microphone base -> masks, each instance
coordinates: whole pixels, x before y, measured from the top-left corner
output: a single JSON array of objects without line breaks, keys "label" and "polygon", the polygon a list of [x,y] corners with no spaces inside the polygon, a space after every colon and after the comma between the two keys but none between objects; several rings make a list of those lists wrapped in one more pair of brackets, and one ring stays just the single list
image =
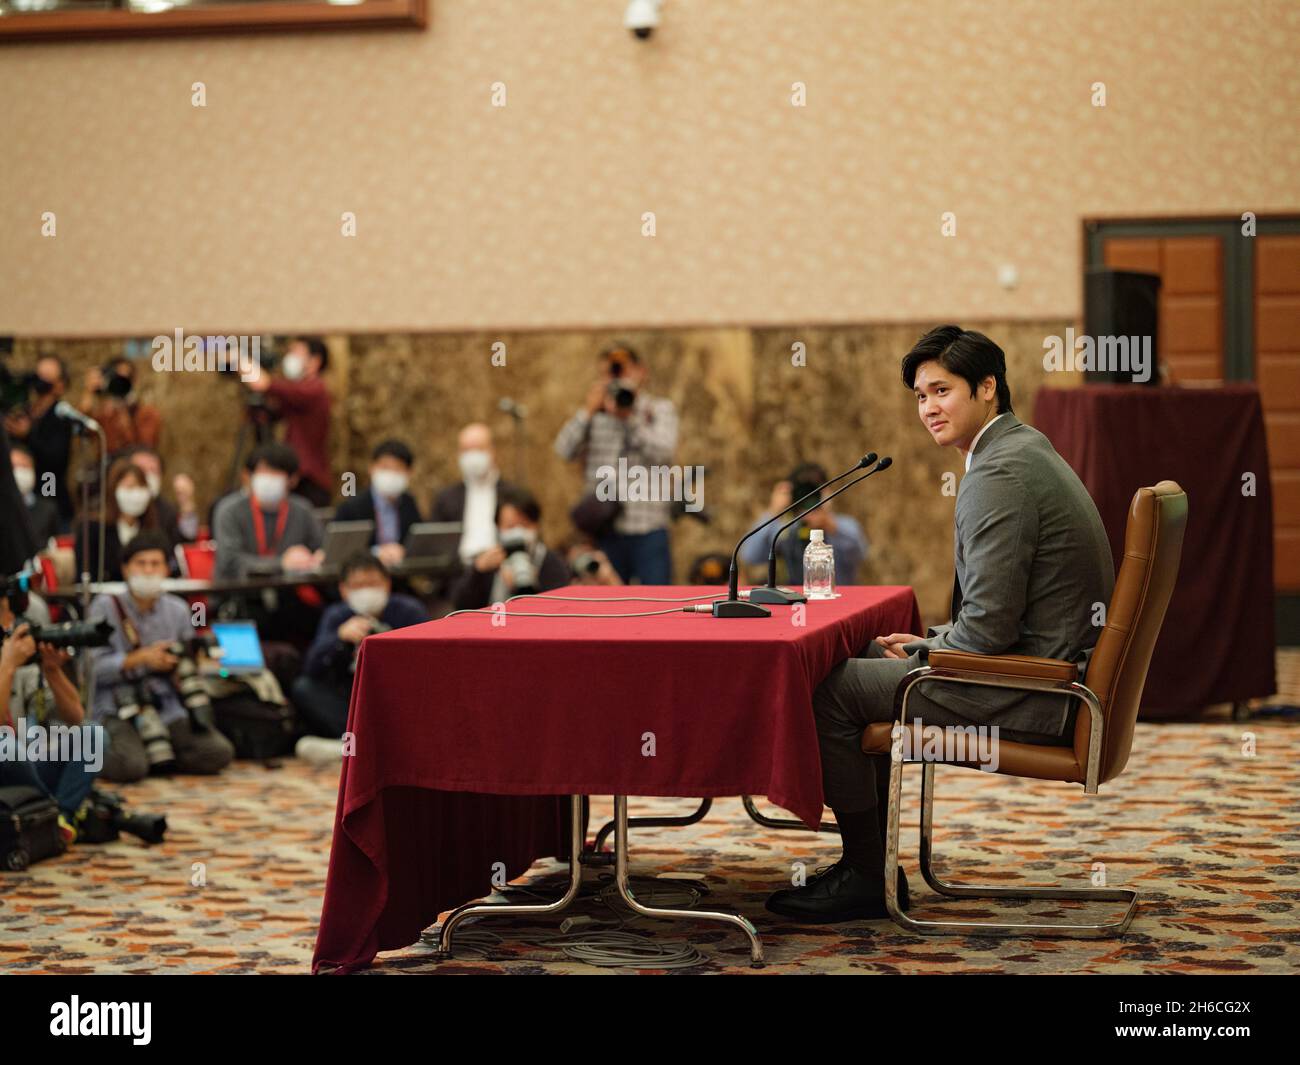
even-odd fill
[{"label": "microphone base", "polygon": [[738,600],[725,600],[714,602],[712,608],[712,616],[716,618],[750,618],[771,617],[771,611],[764,607],[750,602]]},{"label": "microphone base", "polygon": [[751,588],[749,595],[749,601],[755,603],[782,605],[790,605],[807,602],[807,598],[802,593],[773,586]]}]

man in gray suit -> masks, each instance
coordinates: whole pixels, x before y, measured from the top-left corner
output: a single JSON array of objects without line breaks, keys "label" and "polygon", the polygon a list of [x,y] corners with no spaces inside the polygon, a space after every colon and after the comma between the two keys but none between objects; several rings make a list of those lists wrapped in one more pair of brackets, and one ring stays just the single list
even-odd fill
[{"label": "man in gray suit", "polygon": [[[956,498],[955,569],[951,622],[931,629],[926,637],[901,632],[878,637],[856,656],[837,665],[813,693],[826,798],[842,831],[843,857],[805,886],[779,891],[768,899],[769,910],[794,920],[824,922],[885,917],[883,874],[889,760],[861,752],[861,733],[868,723],[894,720],[894,693],[904,674],[921,664],[920,651],[944,648],[989,655],[1018,654],[1077,661],[1082,674],[1096,642],[1114,583],[1114,568],[1106,534],[1095,505],[1077,476],[1042,434],[1018,421],[1013,413],[1003,351],[986,336],[948,324],[926,333],[902,362],[902,380],[916,395],[919,417],[937,444],[958,449],[967,467]],[[986,726],[991,740],[1069,746],[1078,702],[1064,696],[931,682],[912,690],[908,704],[909,718],[940,726]],[[899,898],[906,909],[908,886],[900,868]]]}]

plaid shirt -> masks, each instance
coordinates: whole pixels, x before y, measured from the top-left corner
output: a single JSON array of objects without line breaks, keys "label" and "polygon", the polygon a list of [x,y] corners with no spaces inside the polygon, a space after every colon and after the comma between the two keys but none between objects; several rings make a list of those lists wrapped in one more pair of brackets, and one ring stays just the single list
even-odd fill
[{"label": "plaid shirt", "polygon": [[[625,457],[628,465],[654,466],[671,463],[677,443],[678,417],[674,404],[670,399],[638,393],[630,415],[626,419],[601,411],[591,416],[584,410],[578,412],[565,423],[555,440],[555,451],[565,460],[583,459],[585,491],[592,492],[600,480],[599,470],[607,465],[617,471],[619,457]],[[667,527],[671,519],[672,501],[623,501],[622,510],[614,524],[614,531],[621,534],[636,535]]]}]

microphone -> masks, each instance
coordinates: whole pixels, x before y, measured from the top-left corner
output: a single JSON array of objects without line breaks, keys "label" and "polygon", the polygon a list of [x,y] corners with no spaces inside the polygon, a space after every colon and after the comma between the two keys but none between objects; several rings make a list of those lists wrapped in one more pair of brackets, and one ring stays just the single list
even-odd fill
[{"label": "microphone", "polygon": [[527,408],[523,405],[518,403],[509,397],[503,397],[498,402],[498,409],[517,420],[521,420],[527,416]]},{"label": "microphone", "polygon": [[737,559],[740,547],[751,537],[828,486],[874,463],[877,458],[876,452],[870,452],[851,468],[813,489],[749,532],[736,544],[731,558],[727,599],[713,603],[712,617],[771,617],[771,612],[765,606],[739,599]]},{"label": "microphone", "polygon": [[806,602],[806,597],[798,592],[781,589],[776,586],[776,549],[780,536],[787,530],[823,504],[842,492],[860,483],[874,474],[892,466],[892,457],[881,458],[871,470],[838,489],[823,500],[781,527],[774,536],[768,562],[768,581],[764,587],[751,589],[749,601],[759,603],[790,604]]},{"label": "microphone", "polygon": [[56,417],[74,423],[76,432],[83,434],[88,432],[99,433],[101,429],[100,425],[93,419],[79,411],[67,401],[61,400],[54,405],[53,412]]}]

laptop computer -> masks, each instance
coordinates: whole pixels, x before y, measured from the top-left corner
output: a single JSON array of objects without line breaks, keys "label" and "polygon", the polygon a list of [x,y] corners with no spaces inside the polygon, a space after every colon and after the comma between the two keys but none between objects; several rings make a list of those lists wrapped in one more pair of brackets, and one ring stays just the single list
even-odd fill
[{"label": "laptop computer", "polygon": [[220,649],[220,657],[210,660],[211,666],[204,672],[215,672],[221,675],[233,675],[256,672],[266,667],[255,623],[247,621],[216,621],[209,627]]},{"label": "laptop computer", "polygon": [[375,522],[367,520],[357,521],[333,521],[326,526],[323,543],[324,555],[320,570],[336,570],[351,556],[359,552],[368,551],[375,527]]},{"label": "laptop computer", "polygon": [[405,544],[405,553],[407,560],[417,560],[424,561],[453,558],[457,555],[463,527],[461,522],[422,522],[412,524],[409,528]]}]

